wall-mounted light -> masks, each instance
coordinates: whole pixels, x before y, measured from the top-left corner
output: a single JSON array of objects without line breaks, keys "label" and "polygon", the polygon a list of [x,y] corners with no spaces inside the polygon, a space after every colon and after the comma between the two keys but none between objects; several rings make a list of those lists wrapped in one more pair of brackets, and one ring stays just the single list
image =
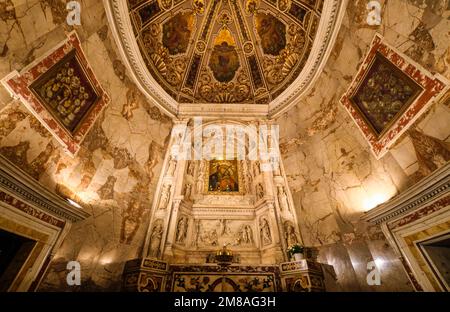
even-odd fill
[{"label": "wall-mounted light", "polygon": [[68,203],[75,207],[79,209],[83,209],[79,204],[72,200],[68,198],[65,199],[69,202]]}]

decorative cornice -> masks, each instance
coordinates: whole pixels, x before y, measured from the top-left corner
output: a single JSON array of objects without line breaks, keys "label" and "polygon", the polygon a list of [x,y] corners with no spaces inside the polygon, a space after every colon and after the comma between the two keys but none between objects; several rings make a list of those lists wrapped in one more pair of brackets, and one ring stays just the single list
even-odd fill
[{"label": "decorative cornice", "polygon": [[300,97],[310,89],[325,65],[331,52],[339,30],[345,11],[347,0],[329,0],[325,2],[318,29],[311,52],[302,72],[287,89],[270,104],[234,105],[227,105],[225,112],[222,107],[216,108],[215,105],[207,104],[190,105],[178,103],[164,91],[162,87],[157,83],[148,70],[140,52],[132,27],[126,2],[122,0],[103,0],[109,24],[123,60],[127,67],[133,79],[144,94],[156,105],[172,117],[179,116],[219,116],[240,117],[251,116],[255,114],[272,118],[277,117],[297,103]]},{"label": "decorative cornice", "polygon": [[14,165],[8,160],[4,156],[0,155],[0,189],[13,196],[19,198],[25,202],[33,205],[51,214],[72,222],[83,220],[90,216],[88,213],[81,209],[74,207],[61,197],[51,192],[19,168]]},{"label": "decorative cornice", "polygon": [[438,169],[433,173],[425,178],[402,193],[393,198],[387,202],[372,209],[365,214],[362,219],[375,224],[380,224],[408,213],[416,208],[421,207],[441,197],[450,191],[450,161],[446,165]]}]

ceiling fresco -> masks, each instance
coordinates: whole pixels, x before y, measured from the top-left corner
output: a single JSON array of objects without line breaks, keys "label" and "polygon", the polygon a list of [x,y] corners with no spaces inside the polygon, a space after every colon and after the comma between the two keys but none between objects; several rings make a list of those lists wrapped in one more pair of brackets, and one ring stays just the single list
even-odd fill
[{"label": "ceiling fresco", "polygon": [[153,77],[173,99],[180,103],[221,103],[268,104],[284,91],[299,75],[308,59],[320,19],[324,0],[160,0],[127,0],[134,33],[147,68]]}]

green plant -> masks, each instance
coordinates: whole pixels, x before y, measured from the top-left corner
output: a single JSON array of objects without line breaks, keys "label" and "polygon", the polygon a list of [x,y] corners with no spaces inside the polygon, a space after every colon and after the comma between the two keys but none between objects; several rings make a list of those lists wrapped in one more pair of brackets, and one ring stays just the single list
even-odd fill
[{"label": "green plant", "polygon": [[304,251],[304,246],[299,244],[296,244],[291,246],[286,250],[291,258],[293,254],[299,253],[303,253]]}]

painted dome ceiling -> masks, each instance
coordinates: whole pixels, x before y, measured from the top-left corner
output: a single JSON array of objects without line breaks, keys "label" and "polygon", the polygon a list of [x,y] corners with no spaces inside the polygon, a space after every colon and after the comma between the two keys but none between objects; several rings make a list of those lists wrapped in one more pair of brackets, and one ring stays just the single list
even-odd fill
[{"label": "painted dome ceiling", "polygon": [[221,103],[268,104],[283,92],[295,79],[303,69],[311,50],[319,23],[323,4],[323,0],[183,0],[127,0],[134,34],[146,66],[157,83],[178,103]]}]

